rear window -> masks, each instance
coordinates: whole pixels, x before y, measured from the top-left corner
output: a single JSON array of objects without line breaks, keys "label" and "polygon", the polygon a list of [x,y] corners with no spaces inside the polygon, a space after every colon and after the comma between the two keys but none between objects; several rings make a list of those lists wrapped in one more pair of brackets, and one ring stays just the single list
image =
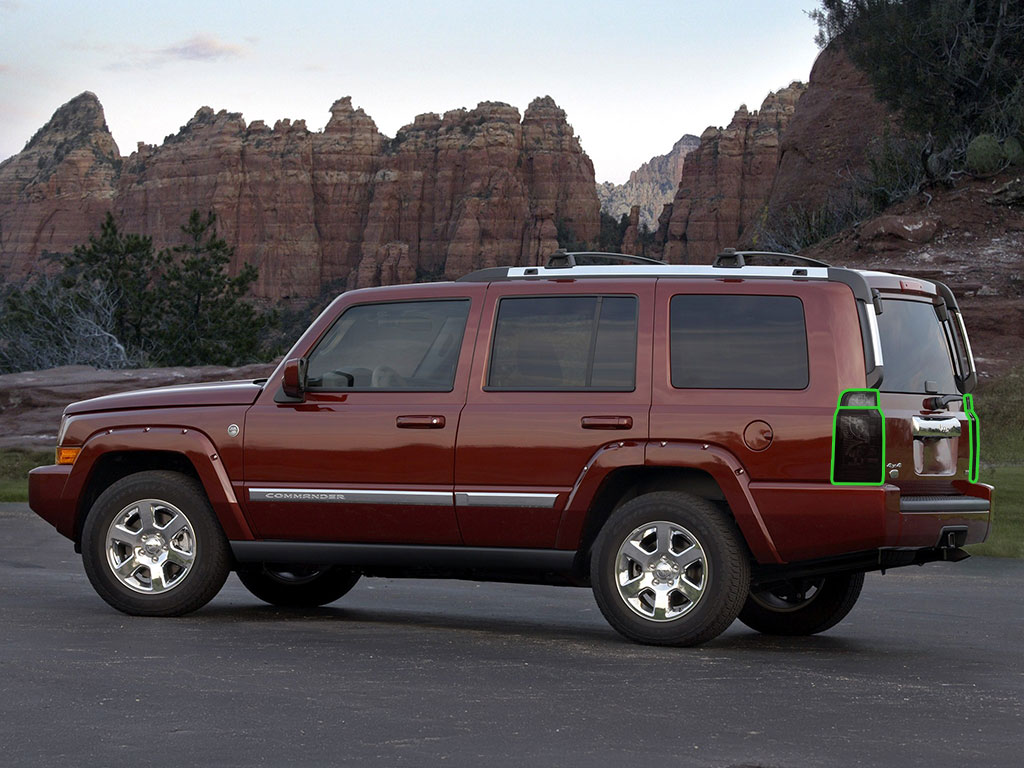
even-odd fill
[{"label": "rear window", "polygon": [[809,382],[806,329],[802,302],[796,297],[778,296],[695,295],[676,295],[670,301],[671,342],[671,381],[675,388],[754,389],[804,389]]},{"label": "rear window", "polygon": [[881,390],[890,392],[955,394],[957,390],[948,343],[932,303],[909,300],[884,299],[882,314],[877,316],[883,356],[884,374]]},{"label": "rear window", "polygon": [[637,298],[632,296],[551,296],[504,298],[500,300],[493,342],[487,388],[505,390],[577,390],[584,389],[614,391],[633,390],[635,385],[637,314]]}]

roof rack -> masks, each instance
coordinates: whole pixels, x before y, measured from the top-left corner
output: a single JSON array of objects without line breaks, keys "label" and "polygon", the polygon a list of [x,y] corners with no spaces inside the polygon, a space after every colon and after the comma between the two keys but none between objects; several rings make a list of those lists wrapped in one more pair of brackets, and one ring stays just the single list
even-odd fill
[{"label": "roof rack", "polygon": [[578,252],[569,252],[565,249],[558,249],[549,259],[545,267],[547,269],[558,269],[571,268],[580,265],[579,259],[597,258],[615,262],[633,264],[665,265],[666,262],[647,257],[607,252],[586,251]]},{"label": "roof rack", "polygon": [[[716,257],[712,265],[675,265],[645,257],[614,253],[590,251],[572,252],[560,249],[552,255],[544,266],[496,267],[481,269],[458,278],[462,282],[473,282],[531,278],[594,278],[663,277],[828,279],[832,268],[824,262],[792,254],[762,251],[741,251],[726,249]],[[763,259],[790,262],[790,266],[770,265],[758,265],[747,263]],[[586,263],[592,260],[603,261],[607,263]]]},{"label": "roof rack", "polygon": [[761,251],[738,251],[733,248],[726,248],[714,258],[712,266],[716,268],[743,268],[747,262],[753,259],[768,258],[776,260],[784,260],[795,264],[818,267],[828,267],[832,265],[819,260],[793,254],[779,252]]}]

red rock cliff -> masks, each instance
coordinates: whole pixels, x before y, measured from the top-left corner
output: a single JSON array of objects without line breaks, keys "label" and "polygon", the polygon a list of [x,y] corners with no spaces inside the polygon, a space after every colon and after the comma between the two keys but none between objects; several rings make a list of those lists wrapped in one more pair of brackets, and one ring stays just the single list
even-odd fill
[{"label": "red rock cliff", "polygon": [[21,152],[0,163],[0,276],[23,277],[32,271],[44,251],[63,252],[84,241],[89,232],[97,229],[105,213],[113,205],[116,179],[121,162],[120,153],[106,125],[102,108],[94,93],[85,92],[59,108],[48,123],[36,133]]},{"label": "red rock cliff", "polygon": [[203,108],[176,134],[159,146],[142,145],[122,160],[106,126],[98,99],[87,92],[61,107],[21,152],[0,165],[0,279],[20,279],[36,268],[44,251],[63,252],[84,241],[111,209],[124,230],[151,234],[157,247],[176,245],[180,227],[192,208],[217,212],[219,233],[235,246],[237,262],[254,262],[261,272],[255,293],[271,298],[315,296],[326,287],[363,286],[425,278],[455,277],[485,265],[538,263],[556,249],[558,227],[580,241],[595,241],[599,227],[593,168],[562,112],[550,97],[536,99],[523,114],[505,104],[486,102],[474,109],[422,115],[391,140],[378,131],[372,119],[345,98],[333,104],[330,121],[322,132],[310,132],[302,121],[281,120],[272,129],[259,121],[247,125],[240,114]]},{"label": "red rock cliff", "polygon": [[865,173],[868,147],[871,141],[883,135],[886,123],[895,121],[875,98],[868,77],[853,65],[839,46],[831,46],[819,55],[811,71],[808,86],[780,142],[778,167],[767,201],[769,211],[784,211],[788,208],[814,210],[826,204],[832,195],[839,194],[853,185],[857,176]]},{"label": "red rock cliff", "polygon": [[685,157],[682,178],[672,203],[666,205],[660,217],[656,243],[665,259],[675,263],[709,263],[722,248],[735,246],[755,214],[760,211],[767,198],[778,163],[780,137],[792,118],[798,101],[806,89],[804,84],[796,83],[768,95],[758,111],[751,113],[742,105],[726,129],[710,127],[701,135],[699,147]]}]

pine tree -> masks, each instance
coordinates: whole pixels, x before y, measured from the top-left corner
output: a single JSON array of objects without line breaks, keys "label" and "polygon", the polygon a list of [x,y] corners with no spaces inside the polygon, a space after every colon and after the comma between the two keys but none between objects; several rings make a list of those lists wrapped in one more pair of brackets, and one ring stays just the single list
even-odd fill
[{"label": "pine tree", "polygon": [[276,313],[261,313],[244,298],[258,277],[256,268],[246,262],[234,277],[227,272],[235,252],[216,232],[216,216],[212,211],[204,218],[197,210],[193,210],[186,225],[181,227],[185,242],[166,253],[167,264],[157,284],[161,323],[155,337],[154,357],[163,364],[174,365],[236,364],[258,360],[268,331],[277,321]]},{"label": "pine tree", "polygon": [[90,234],[87,246],[76,246],[71,254],[65,257],[61,279],[70,292],[87,284],[94,288],[104,288],[113,306],[112,333],[125,348],[137,352],[144,351],[148,339],[158,322],[153,284],[166,258],[154,252],[151,237],[134,234],[122,234],[111,212],[107,212],[98,237]]}]

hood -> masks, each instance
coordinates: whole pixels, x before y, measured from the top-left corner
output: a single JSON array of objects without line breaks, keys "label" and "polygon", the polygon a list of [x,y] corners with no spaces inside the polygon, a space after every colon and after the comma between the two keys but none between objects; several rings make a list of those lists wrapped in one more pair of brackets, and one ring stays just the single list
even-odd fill
[{"label": "hood", "polygon": [[64,410],[66,415],[101,411],[171,407],[202,406],[251,405],[262,390],[263,384],[248,380],[180,385],[138,390],[107,395],[73,403]]}]

